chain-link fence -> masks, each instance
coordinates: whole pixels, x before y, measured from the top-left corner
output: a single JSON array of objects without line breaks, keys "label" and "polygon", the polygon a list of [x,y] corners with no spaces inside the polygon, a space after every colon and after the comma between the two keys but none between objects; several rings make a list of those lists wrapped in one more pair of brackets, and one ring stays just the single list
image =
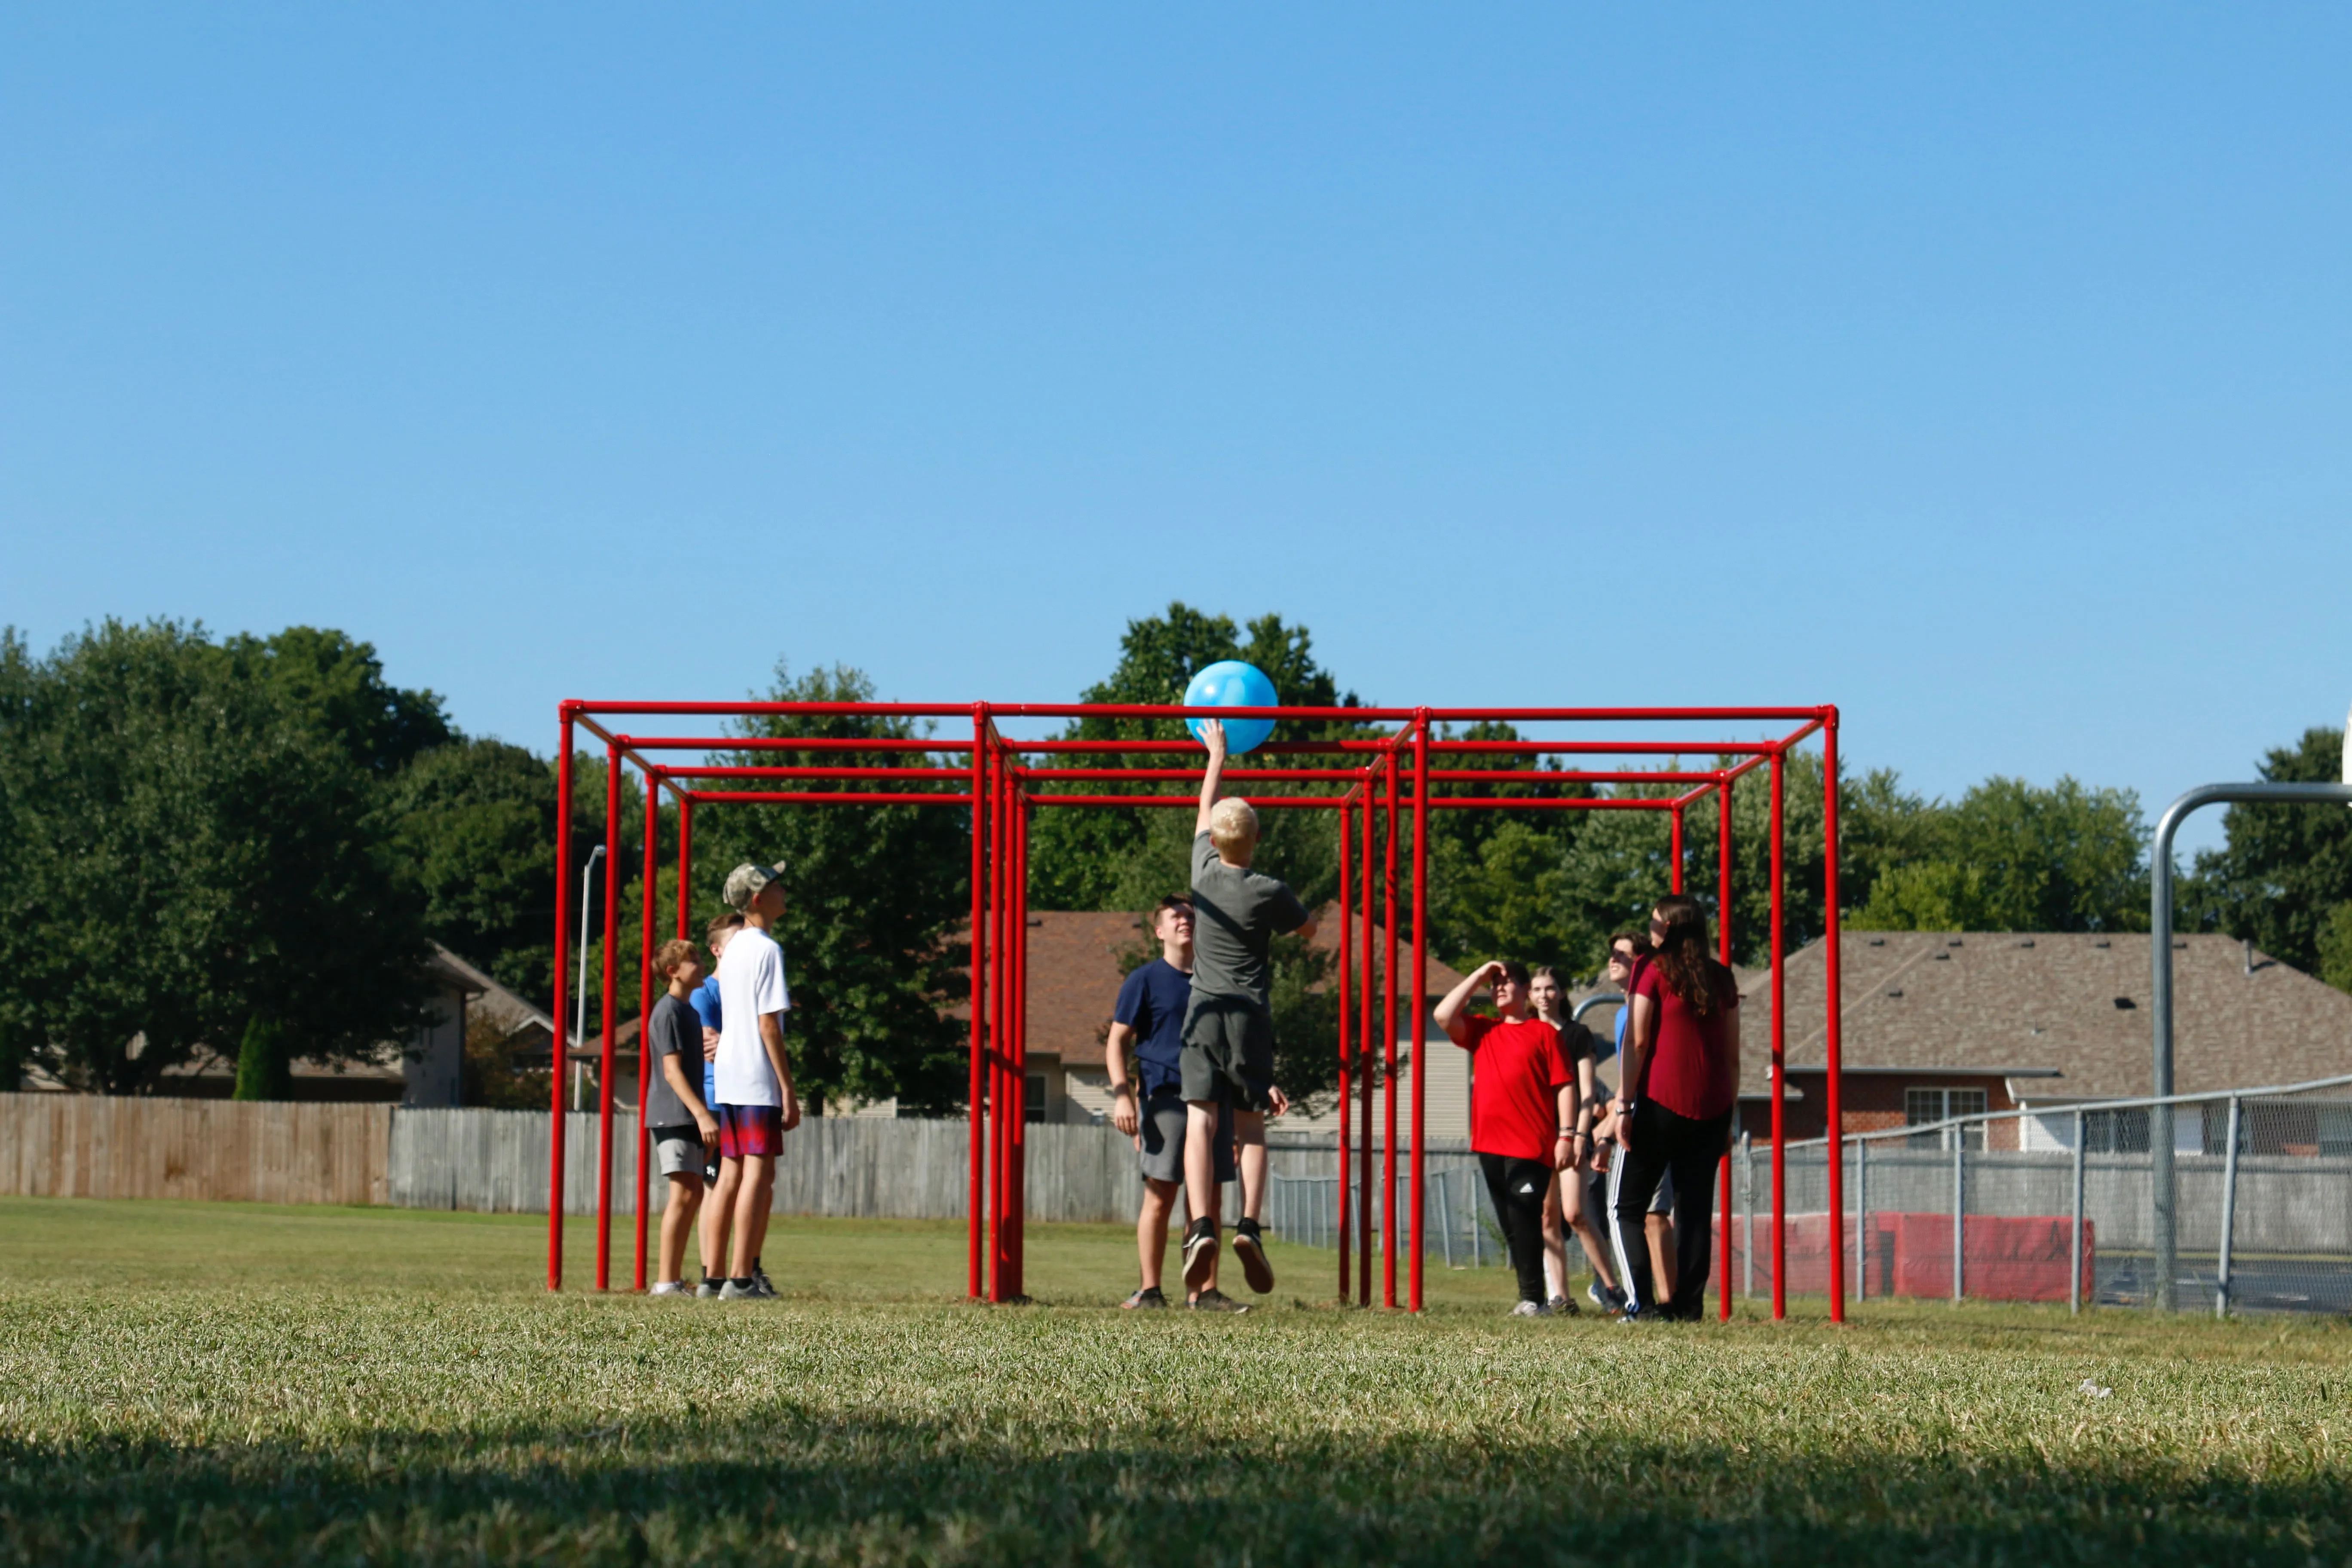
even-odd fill
[{"label": "chain-link fence", "polygon": [[[1843,1165],[1844,1289],[1855,1299],[1897,1298],[2147,1305],[2156,1300],[2168,1224],[2175,1303],[2217,1310],[2352,1312],[2352,1076],[2306,1084],[2200,1095],[1993,1112],[1845,1135],[1839,1144]],[[1474,1157],[1465,1148],[1431,1146],[1425,1169],[1424,1256],[1454,1267],[1507,1266],[1499,1229]],[[1786,1145],[1780,1256],[1790,1295],[1823,1295],[1829,1288],[1826,1140]],[[1769,1297],[1774,1266],[1770,1146],[1744,1137],[1730,1158],[1730,1287],[1740,1295]],[[1309,1246],[1336,1247],[1336,1146],[1276,1150],[1266,1216],[1278,1236]],[[1410,1177],[1401,1154],[1395,1210],[1401,1238],[1409,1223]],[[2158,1184],[2168,1163],[2172,1204],[2159,1205]],[[2170,1162],[2151,1158],[2169,1122]],[[1370,1240],[1379,1248],[1383,1210],[1374,1207]],[[1361,1182],[1350,1161],[1351,1200]],[[1380,1197],[1377,1155],[1370,1194]]]}]

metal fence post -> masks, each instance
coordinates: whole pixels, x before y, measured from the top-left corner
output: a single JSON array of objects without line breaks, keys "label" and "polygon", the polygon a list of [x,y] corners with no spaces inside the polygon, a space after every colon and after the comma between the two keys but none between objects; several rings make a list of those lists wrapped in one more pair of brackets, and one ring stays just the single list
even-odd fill
[{"label": "metal fence post", "polygon": [[1429,1172],[1427,1179],[1434,1182],[1437,1186],[1437,1209],[1443,1219],[1440,1228],[1446,1267],[1450,1269],[1454,1265],[1452,1240],[1451,1210],[1448,1203],[1449,1190],[1446,1171]]},{"label": "metal fence post", "polygon": [[1753,1165],[1753,1142],[1751,1134],[1743,1131],[1740,1136],[1741,1158],[1741,1181],[1744,1215],[1742,1225],[1742,1296],[1748,1298],[1754,1296],[1755,1230],[1755,1176]]},{"label": "metal fence post", "polygon": [[1867,1300],[1867,1224],[1869,1213],[1867,1184],[1867,1142],[1858,1137],[1854,1142],[1854,1209],[1856,1228],[1854,1289],[1856,1300]]},{"label": "metal fence post", "polygon": [[2229,1314],[2234,1220],[2234,1203],[2241,1137],[2242,1098],[2234,1095],[2230,1098],[2226,1138],[2215,1306],[2216,1318],[2226,1320]]},{"label": "metal fence post", "polygon": [[1952,1270],[1951,1293],[1955,1304],[1964,1299],[1965,1150],[1963,1129],[1957,1123],[1950,1128],[1954,1152],[1951,1258]]},{"label": "metal fence post", "polygon": [[2074,1113],[2072,1182],[2072,1212],[2073,1219],[2069,1295],[2070,1313],[2079,1314],[2083,1305],[2083,1276],[2085,1256],[2084,1233],[2085,1116],[2079,1108]]}]

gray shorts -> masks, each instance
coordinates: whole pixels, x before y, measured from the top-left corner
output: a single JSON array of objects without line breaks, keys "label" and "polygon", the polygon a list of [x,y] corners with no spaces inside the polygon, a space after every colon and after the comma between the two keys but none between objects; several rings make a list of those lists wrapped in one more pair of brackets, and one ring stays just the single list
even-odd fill
[{"label": "gray shorts", "polygon": [[[1187,1134],[1189,1107],[1183,1100],[1171,1091],[1146,1101],[1140,1110],[1139,1131],[1142,1174],[1149,1181],[1181,1183],[1184,1180],[1183,1156]],[[1238,1180],[1231,1105],[1219,1104],[1215,1177],[1222,1184]]]},{"label": "gray shorts", "polygon": [[665,1176],[678,1175],[691,1172],[698,1176],[703,1173],[706,1163],[705,1147],[697,1125],[688,1124],[656,1127],[649,1130],[660,1173]]},{"label": "gray shorts", "polygon": [[[1605,1226],[1609,1222],[1608,1172],[1589,1172],[1586,1177],[1585,1213],[1597,1217],[1595,1222]],[[1671,1215],[1674,1197],[1671,1172],[1663,1174],[1646,1212],[1652,1215]]]},{"label": "gray shorts", "polygon": [[1193,992],[1185,1018],[1180,1063],[1181,1093],[1186,1101],[1229,1100],[1236,1110],[1270,1111],[1273,1082],[1273,1030],[1269,1009],[1245,997],[1206,994]]}]

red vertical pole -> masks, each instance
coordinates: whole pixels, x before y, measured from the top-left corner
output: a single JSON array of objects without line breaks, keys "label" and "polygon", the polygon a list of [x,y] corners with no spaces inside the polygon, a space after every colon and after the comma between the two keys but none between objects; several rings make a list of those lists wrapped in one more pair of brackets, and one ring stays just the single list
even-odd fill
[{"label": "red vertical pole", "polygon": [[1825,926],[1823,934],[1827,1011],[1825,1024],[1825,1098],[1829,1157],[1827,1169],[1830,1310],[1832,1322],[1844,1321],[1844,1247],[1843,1241],[1843,1146],[1841,1025],[1842,1005],[1839,931],[1839,886],[1837,815],[1839,794],[1837,745],[1838,716],[1834,707],[1827,710],[1824,727],[1823,799]]},{"label": "red vertical pole", "polygon": [[1382,915],[1386,925],[1386,963],[1383,982],[1384,1005],[1384,1126],[1382,1142],[1382,1255],[1384,1307],[1393,1309],[1397,1304],[1396,1279],[1397,1258],[1396,1152],[1398,1131],[1397,1003],[1398,903],[1396,832],[1399,811],[1398,765],[1395,748],[1391,745],[1387,758],[1386,847]]},{"label": "red vertical pole", "polygon": [[1013,930],[1010,952],[1011,983],[1008,993],[1009,1025],[1013,1042],[1014,1092],[1008,1210],[1012,1228],[1011,1266],[1013,1299],[1025,1299],[1025,1184],[1026,1164],[1026,1016],[1028,947],[1027,910],[1028,808],[1016,777],[1008,782],[1008,811],[1012,837],[1010,920]]},{"label": "red vertical pole", "polygon": [[1417,712],[1414,739],[1412,1010],[1411,1138],[1412,1142],[1409,1284],[1409,1310],[1418,1313],[1423,1307],[1423,1281],[1425,1156],[1424,1119],[1426,1076],[1426,910],[1429,741],[1429,713],[1425,708]]},{"label": "red vertical pole", "polygon": [[690,939],[691,907],[691,831],[693,797],[689,792],[681,798],[679,805],[679,832],[677,909],[677,936],[680,939]]},{"label": "red vertical pole", "polygon": [[1771,1252],[1772,1315],[1776,1321],[1785,1317],[1785,1105],[1784,835],[1783,831],[1784,754],[1776,749],[1770,761],[1770,950],[1771,1030],[1769,1083],[1771,1150],[1772,1223]]},{"label": "red vertical pole", "polygon": [[652,1053],[649,1037],[649,1023],[655,991],[654,968],[659,775],[648,771],[646,776],[645,847],[641,917],[641,971],[638,1107],[635,1171],[634,1289],[644,1292],[647,1286],[648,1199],[651,1142],[645,1112],[649,1095]]},{"label": "red vertical pole", "polygon": [[1359,1305],[1369,1308],[1370,1299],[1372,1186],[1372,1143],[1374,997],[1376,987],[1373,911],[1375,815],[1373,805],[1376,769],[1368,771],[1363,784],[1360,887],[1362,984],[1360,987],[1359,1045],[1359,1179],[1357,1184]]},{"label": "red vertical pole", "polygon": [[1351,824],[1354,804],[1351,799],[1339,807],[1338,862],[1338,1102],[1339,1112],[1337,1135],[1336,1233],[1338,1261],[1338,1299],[1343,1305],[1348,1299],[1351,1263],[1349,1228],[1352,1217],[1349,1194],[1349,1160],[1350,1080],[1352,948],[1350,932],[1353,855]]},{"label": "red vertical pole", "polygon": [[[1719,773],[1717,793],[1718,806],[1718,937],[1719,961],[1729,968],[1734,955],[1733,918],[1734,910],[1732,781]],[[1719,1192],[1718,1308],[1720,1319],[1727,1321],[1732,1315],[1731,1294],[1733,1212],[1729,1158],[1727,1150],[1720,1161],[1717,1176]],[[1732,1117],[1736,1129],[1738,1114],[1736,1098]]]},{"label": "red vertical pole", "polygon": [[599,1182],[596,1253],[596,1289],[609,1289],[610,1225],[613,1193],[614,1082],[617,927],[618,860],[621,790],[621,755],[617,742],[608,742],[606,790],[606,852],[604,863],[602,983],[602,1037],[599,1074]]},{"label": "red vertical pole", "polygon": [[1003,1025],[1005,995],[1005,961],[1004,890],[1008,860],[1004,804],[1004,757],[992,752],[991,768],[990,963],[988,1029],[992,1073],[992,1113],[991,1247],[990,1300],[999,1303],[1008,1299],[1007,1171],[1012,1142],[1012,1124],[1016,1110],[1009,1079],[1007,1043]]},{"label": "red vertical pole", "polygon": [[564,1092],[565,1059],[566,979],[570,959],[572,778],[574,724],[572,704],[562,705],[556,833],[556,885],[551,1016],[555,1025],[551,1048],[550,1169],[548,1223],[548,1289],[560,1290],[562,1276],[566,1113]]},{"label": "red vertical pole", "polygon": [[971,781],[971,817],[970,948],[970,1054],[968,1103],[970,1117],[970,1187],[968,1215],[968,1297],[978,1300],[982,1290],[982,1241],[985,1215],[983,1179],[986,1143],[984,1061],[984,963],[986,949],[984,931],[987,801],[985,744],[987,723],[987,705],[974,703]]},{"label": "red vertical pole", "polygon": [[1670,892],[1680,895],[1684,890],[1685,828],[1684,809],[1679,804],[1671,807]]}]

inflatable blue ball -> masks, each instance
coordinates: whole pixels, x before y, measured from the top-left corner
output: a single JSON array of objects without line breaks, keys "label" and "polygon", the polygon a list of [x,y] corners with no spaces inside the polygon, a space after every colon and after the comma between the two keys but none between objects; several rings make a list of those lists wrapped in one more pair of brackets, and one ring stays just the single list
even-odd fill
[{"label": "inflatable blue ball", "polygon": [[[1204,667],[1192,678],[1183,696],[1184,707],[1273,707],[1279,700],[1270,679],[1255,667],[1242,661],[1223,660]],[[1272,731],[1273,720],[1244,718],[1223,721],[1229,754],[1246,754],[1264,742]],[[1187,719],[1186,725],[1196,740],[1203,739],[1201,719]]]}]

